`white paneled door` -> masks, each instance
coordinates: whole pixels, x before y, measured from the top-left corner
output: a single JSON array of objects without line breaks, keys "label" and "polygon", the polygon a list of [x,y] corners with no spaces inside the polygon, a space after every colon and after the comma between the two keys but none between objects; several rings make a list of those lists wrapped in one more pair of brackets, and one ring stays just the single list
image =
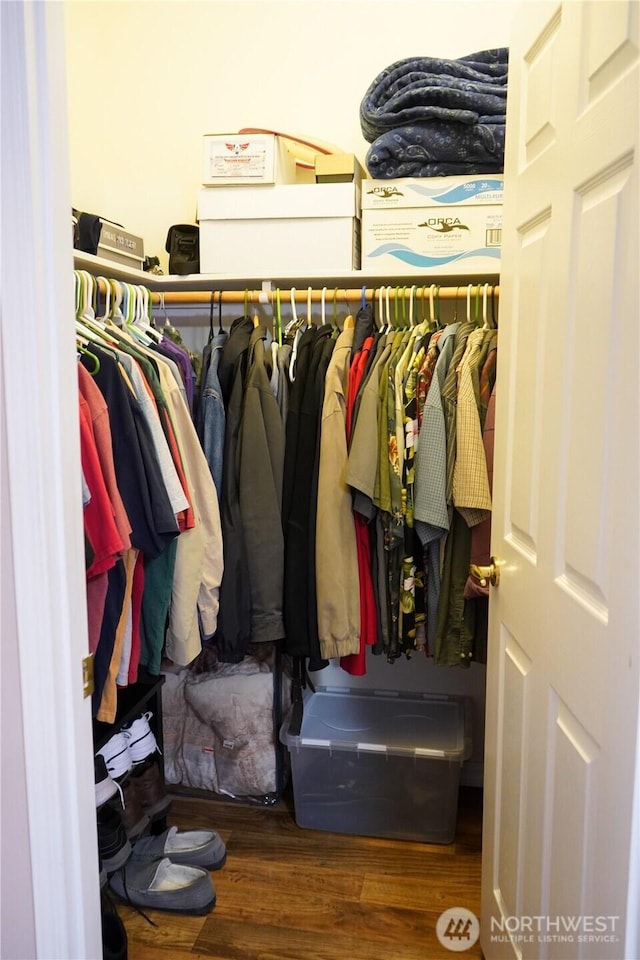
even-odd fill
[{"label": "white paneled door", "polygon": [[504,246],[501,270],[500,355],[497,402],[493,550],[500,562],[500,584],[492,589],[487,704],[481,941],[486,958],[630,960],[639,956],[637,904],[638,845],[639,551],[638,116],[638,2],[523,3],[510,47]]}]

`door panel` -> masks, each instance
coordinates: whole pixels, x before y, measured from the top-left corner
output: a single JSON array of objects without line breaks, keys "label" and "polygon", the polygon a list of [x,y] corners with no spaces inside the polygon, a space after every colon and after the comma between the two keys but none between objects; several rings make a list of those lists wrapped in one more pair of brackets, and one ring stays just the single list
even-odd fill
[{"label": "door panel", "polygon": [[511,957],[603,960],[630,956],[626,942],[638,723],[639,648],[638,395],[638,3],[616,2],[525,3],[521,7],[510,52],[495,460],[492,552],[501,559],[501,580],[491,594],[486,733],[484,847],[481,940],[487,960]]}]

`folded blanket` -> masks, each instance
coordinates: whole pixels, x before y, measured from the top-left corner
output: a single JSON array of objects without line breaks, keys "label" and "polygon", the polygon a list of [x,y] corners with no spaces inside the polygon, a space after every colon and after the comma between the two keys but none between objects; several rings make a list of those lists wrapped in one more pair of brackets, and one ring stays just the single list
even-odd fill
[{"label": "folded blanket", "polygon": [[363,136],[372,143],[387,130],[437,119],[473,125],[488,117],[504,116],[506,112],[508,65],[508,48],[496,48],[453,60],[421,57],[406,58],[391,65],[378,75],[367,90],[360,106],[360,119]]},{"label": "folded blanket", "polygon": [[366,166],[373,179],[413,177],[429,177],[502,172],[504,162],[505,125],[504,118],[491,117],[474,124],[465,124],[448,120],[434,120],[410,126],[402,126],[384,133],[375,140],[367,153]]}]

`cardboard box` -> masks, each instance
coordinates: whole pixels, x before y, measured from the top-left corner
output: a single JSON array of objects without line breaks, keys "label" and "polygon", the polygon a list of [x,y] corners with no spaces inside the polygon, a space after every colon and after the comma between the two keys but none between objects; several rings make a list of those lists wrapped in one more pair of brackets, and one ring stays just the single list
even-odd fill
[{"label": "cardboard box", "polygon": [[428,270],[442,275],[483,275],[499,273],[502,230],[503,177],[493,175],[488,177],[457,177],[376,181],[368,180],[362,183],[362,269],[370,274],[397,272],[423,274]]},{"label": "cardboard box", "polygon": [[290,751],[296,823],[302,827],[342,833],[450,844],[455,838],[459,781],[463,761],[471,755],[471,741],[464,699],[459,697],[319,687],[304,699],[302,725],[298,736],[290,731],[290,716],[282,726],[280,738]]},{"label": "cardboard box", "polygon": [[315,159],[315,182],[320,183],[331,183],[361,181],[365,175],[362,168],[354,154],[316,154]]},{"label": "cardboard box", "polygon": [[273,134],[222,134],[206,134],[203,139],[203,154],[202,185],[215,186],[296,183],[296,159],[288,150],[283,139]]},{"label": "cardboard box", "polygon": [[134,235],[107,221],[102,221],[100,237],[97,249],[97,256],[132,267],[139,270],[143,270],[144,256],[144,246],[143,239]]},{"label": "cardboard box", "polygon": [[244,274],[261,276],[358,269],[359,265],[359,239],[360,192],[356,183],[339,183],[335,184],[294,184],[257,187],[201,189],[198,198],[198,218],[200,225],[200,268],[202,273]]}]

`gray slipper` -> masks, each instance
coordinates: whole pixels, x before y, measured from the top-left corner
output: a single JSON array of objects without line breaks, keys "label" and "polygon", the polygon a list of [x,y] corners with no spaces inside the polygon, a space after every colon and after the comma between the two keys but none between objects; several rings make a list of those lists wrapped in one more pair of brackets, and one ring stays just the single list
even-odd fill
[{"label": "gray slipper", "polygon": [[226,848],[224,842],[216,832],[207,830],[178,831],[178,827],[174,826],[156,836],[145,836],[134,843],[131,857],[132,861],[148,861],[165,857],[177,864],[200,866],[210,870],[220,869],[226,861]]},{"label": "gray slipper", "polygon": [[210,912],[215,904],[216,896],[210,874],[203,868],[172,863],[168,858],[158,860],[129,862],[120,870],[110,877],[109,884],[112,891],[122,900],[132,906],[163,911],[201,915]]}]

